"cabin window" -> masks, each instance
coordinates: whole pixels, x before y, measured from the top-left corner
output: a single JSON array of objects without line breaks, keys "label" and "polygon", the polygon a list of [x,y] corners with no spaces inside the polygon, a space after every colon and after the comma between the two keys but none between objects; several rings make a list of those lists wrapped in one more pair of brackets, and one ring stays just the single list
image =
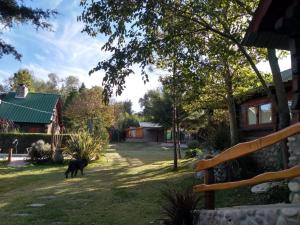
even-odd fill
[{"label": "cabin window", "polygon": [[272,121],[272,116],[271,103],[269,103],[267,104],[259,105],[259,124],[271,123]]},{"label": "cabin window", "polygon": [[254,125],[267,124],[272,123],[272,104],[270,103],[266,103],[268,104],[264,104],[252,106],[248,107],[247,112],[248,125]]},{"label": "cabin window", "polygon": [[290,100],[289,99],[288,104],[290,115],[291,120],[292,118],[292,101]]},{"label": "cabin window", "polygon": [[256,117],[257,113],[257,108],[255,107],[249,107],[248,110],[248,125],[253,125],[257,124],[257,115]]},{"label": "cabin window", "polygon": [[137,130],[134,129],[130,130],[130,137],[131,137],[135,138],[136,136],[136,131]]}]

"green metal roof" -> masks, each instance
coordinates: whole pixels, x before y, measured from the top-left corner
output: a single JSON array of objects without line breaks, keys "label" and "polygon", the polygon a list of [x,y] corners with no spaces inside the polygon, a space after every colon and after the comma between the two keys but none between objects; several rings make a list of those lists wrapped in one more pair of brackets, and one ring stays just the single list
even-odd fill
[{"label": "green metal roof", "polygon": [[33,123],[42,123],[47,124],[51,122],[51,118],[56,104],[60,96],[55,94],[39,93],[28,93],[26,98],[15,98],[15,92],[9,92],[4,98],[3,96],[0,106],[0,118],[4,118],[10,120],[14,122]]}]

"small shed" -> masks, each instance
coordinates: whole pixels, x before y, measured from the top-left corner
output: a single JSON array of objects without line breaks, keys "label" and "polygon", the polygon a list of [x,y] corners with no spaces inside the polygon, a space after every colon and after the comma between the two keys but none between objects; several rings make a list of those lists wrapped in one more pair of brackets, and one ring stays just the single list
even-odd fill
[{"label": "small shed", "polygon": [[164,128],[160,125],[156,123],[146,122],[140,122],[139,125],[139,127],[129,127],[126,131],[126,140],[129,141],[152,142],[163,142],[164,140]]}]

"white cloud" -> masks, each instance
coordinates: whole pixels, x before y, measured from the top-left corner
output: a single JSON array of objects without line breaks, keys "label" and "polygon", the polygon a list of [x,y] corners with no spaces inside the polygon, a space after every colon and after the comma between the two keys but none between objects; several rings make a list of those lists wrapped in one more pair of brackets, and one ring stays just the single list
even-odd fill
[{"label": "white cloud", "polygon": [[2,82],[6,80],[6,78],[7,80],[10,75],[7,71],[0,70],[0,81],[2,81]]},{"label": "white cloud", "polygon": [[115,100],[122,101],[127,100],[131,100],[133,104],[133,110],[136,112],[141,111],[141,109],[139,103],[139,99],[143,97],[145,93],[149,90],[155,89],[161,86],[159,80],[159,75],[154,73],[149,75],[149,82],[145,83],[144,82],[141,75],[140,70],[137,66],[132,67],[136,73],[135,74],[131,74],[130,76],[126,78],[126,87],[121,96],[117,96]]},{"label": "white cloud", "polygon": [[[81,82],[84,82],[87,87],[100,86],[104,75],[104,71],[99,71],[89,76],[87,72],[96,66],[98,62],[109,57],[112,53],[100,50],[105,41],[100,38],[93,38],[82,32],[83,24],[77,21],[77,17],[80,13],[77,0],[57,0],[51,1],[42,0],[32,2],[33,6],[45,8],[57,8],[60,14],[54,19],[50,21],[53,26],[54,32],[43,30],[36,31],[30,26],[15,27],[6,38],[24,55],[21,63],[12,62],[10,66],[0,65],[0,69],[6,73],[0,72],[0,79],[5,76],[6,79],[10,74],[6,71],[14,72],[21,68],[26,68],[34,72],[35,77],[46,80],[49,73],[55,73],[62,78],[64,78],[70,75],[78,76]],[[140,111],[138,100],[144,95],[147,90],[156,88],[159,84],[158,77],[155,73],[149,77],[150,81],[145,86],[140,74],[140,69],[136,66],[133,67],[136,74],[130,75],[126,80],[126,88],[123,93],[117,100],[132,100],[134,111]]]}]

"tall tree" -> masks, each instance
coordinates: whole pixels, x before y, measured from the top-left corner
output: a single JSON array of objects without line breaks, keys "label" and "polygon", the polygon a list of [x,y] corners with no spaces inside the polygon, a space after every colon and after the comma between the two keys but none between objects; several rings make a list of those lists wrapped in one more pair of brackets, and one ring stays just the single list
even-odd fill
[{"label": "tall tree", "polygon": [[157,123],[161,124],[164,128],[171,128],[172,126],[172,103],[171,96],[166,94],[162,90],[158,89],[154,90],[150,90],[143,96],[144,97],[139,99],[140,106],[142,107],[143,111],[143,116],[144,116],[146,120]]},{"label": "tall tree", "polygon": [[90,130],[96,130],[100,131],[102,129],[106,128],[111,127],[114,122],[113,119],[113,107],[106,105],[102,102],[102,89],[99,87],[93,87],[82,92],[78,92],[78,95],[75,95],[71,102],[67,106],[64,114],[68,118],[73,121],[72,127],[68,127],[71,129],[77,130],[80,128],[87,128]]},{"label": "tall tree", "polygon": [[12,89],[15,90],[18,85],[23,84],[27,86],[29,90],[30,91],[34,91],[33,80],[33,76],[31,72],[29,70],[25,69],[22,69],[17,72],[11,77],[9,78],[9,82]]},{"label": "tall tree", "polygon": [[[146,0],[142,1],[91,1],[85,0],[80,3],[84,8],[83,12],[80,18],[86,25],[84,31],[94,37],[99,33],[103,33],[108,36],[108,40],[103,47],[103,49],[112,53],[108,60],[100,61],[96,67],[89,72],[91,73],[103,69],[106,73],[103,83],[106,96],[110,96],[115,86],[118,94],[120,94],[124,88],[125,82],[125,77],[132,73],[132,66],[137,63],[142,66],[144,81],[148,79],[147,73],[145,69],[148,64],[156,64],[162,59],[171,56],[174,52],[174,43],[179,39],[187,46],[181,49],[181,53],[185,53],[187,62],[191,56],[194,61],[205,56],[201,50],[193,47],[199,41],[199,37],[211,37],[222,39],[224,43],[232,49],[239,52],[243,60],[247,62],[254,72],[268,96],[272,101],[274,109],[279,113],[279,117],[284,120],[287,115],[282,113],[286,111],[286,104],[278,104],[277,100],[282,101],[282,98],[277,98],[273,95],[266,82],[263,75],[258,69],[256,65],[260,60],[266,58],[266,52],[260,49],[245,48],[242,43],[243,38],[254,10],[258,4],[258,0],[254,1],[233,1],[223,0],[206,2],[206,0],[196,1],[169,1],[165,0],[149,1]],[[196,68],[188,67],[187,69],[193,73]],[[239,64],[240,60],[236,57],[235,64]]]},{"label": "tall tree", "polygon": [[80,82],[78,78],[79,77],[73,76],[71,76],[73,75],[66,77],[63,84],[62,91],[67,94],[72,92],[73,91],[77,90],[77,91],[79,90]]},{"label": "tall tree", "polygon": [[[132,73],[132,64],[139,63],[144,68],[149,64],[157,62],[158,58],[172,55],[174,47],[174,42],[179,38],[184,42],[195,42],[198,37],[202,35],[216,35],[231,42],[243,55],[250,63],[268,93],[271,93],[256,66],[251,54],[257,56],[257,51],[253,50],[249,53],[241,44],[244,32],[247,26],[247,21],[251,16],[244,8],[254,8],[255,2],[246,1],[248,7],[242,7],[235,1],[231,2],[224,0],[207,3],[207,1],[168,1],[164,0],[150,1],[144,1],[134,2],[120,1],[116,2],[106,1],[82,1],[81,5],[85,8],[80,19],[86,24],[84,31],[93,36],[100,32],[109,36],[108,40],[102,48],[113,53],[110,59],[99,62],[97,66],[89,72],[92,73],[101,69],[106,70],[106,75],[104,81],[105,93],[111,96],[113,87],[117,85],[117,93],[121,93],[124,87],[124,81],[125,77]],[[181,50],[189,53],[196,50],[190,47]],[[143,74],[147,80],[147,75],[144,69]],[[201,57],[201,55],[194,54],[195,57]],[[111,18],[109,21],[105,18]]]},{"label": "tall tree", "polygon": [[124,110],[124,112],[129,113],[127,114],[131,115],[133,114],[132,105],[132,101],[131,100],[127,100],[123,102],[122,103]]},{"label": "tall tree", "polygon": [[[13,27],[14,25],[31,23],[36,29],[42,28],[43,29],[51,29],[51,24],[46,21],[58,13],[52,10],[44,10],[37,8],[33,8],[25,5],[23,0],[0,0],[0,22],[1,26],[0,31],[1,36],[1,30]],[[21,55],[11,44],[7,43],[0,37],[0,59],[4,55],[12,54],[17,60],[21,60]]]},{"label": "tall tree", "polygon": [[60,91],[59,82],[60,84],[61,80],[58,75],[54,74],[55,73],[51,73],[49,74],[48,75],[48,80],[46,81],[39,79],[34,76],[33,79],[33,85],[36,92],[54,93],[57,93],[57,95]]}]

